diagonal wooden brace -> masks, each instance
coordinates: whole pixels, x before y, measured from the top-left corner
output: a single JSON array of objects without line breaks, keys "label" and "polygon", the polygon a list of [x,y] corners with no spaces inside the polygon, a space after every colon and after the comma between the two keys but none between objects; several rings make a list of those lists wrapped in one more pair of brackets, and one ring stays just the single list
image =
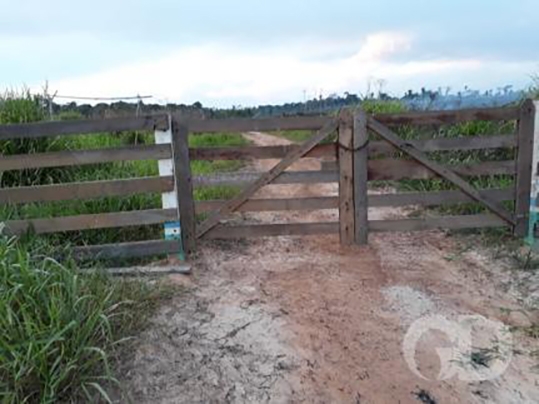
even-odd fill
[{"label": "diagonal wooden brace", "polygon": [[254,194],[261,188],[268,184],[280,175],[295,162],[311,150],[319,143],[325,139],[337,129],[339,124],[338,119],[334,119],[330,121],[311,138],[306,141],[299,147],[291,151],[274,167],[271,170],[264,174],[256,181],[243,190],[240,195],[225,204],[205,221],[201,224],[197,230],[197,239],[202,237],[228,215],[233,212],[241,206]]}]

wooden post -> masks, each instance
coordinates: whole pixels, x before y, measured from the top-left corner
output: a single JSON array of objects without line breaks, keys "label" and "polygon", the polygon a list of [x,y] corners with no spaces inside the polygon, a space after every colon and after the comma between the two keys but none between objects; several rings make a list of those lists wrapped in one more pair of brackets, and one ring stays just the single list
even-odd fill
[{"label": "wooden post", "polygon": [[195,220],[195,213],[191,172],[188,143],[188,139],[189,131],[187,126],[174,117],[172,121],[172,145],[174,168],[175,187],[177,196],[177,202],[181,227],[181,236],[184,250],[187,257],[193,254],[196,246]]},{"label": "wooden post", "polygon": [[340,120],[338,137],[339,155],[339,208],[340,240],[342,245],[352,245],[354,242],[355,234],[354,193],[353,162],[353,119],[351,114],[347,113],[342,113]]},{"label": "wooden post", "polygon": [[537,173],[537,157],[534,152],[534,133],[535,111],[534,103],[530,100],[526,100],[521,106],[518,127],[518,137],[517,142],[518,146],[517,165],[516,192],[516,199],[515,212],[516,224],[514,228],[514,235],[521,237],[528,235],[529,231],[533,232],[533,228],[529,228],[529,223],[531,223],[530,210],[530,201],[532,193],[532,181],[533,173]]},{"label": "wooden post", "polygon": [[[170,116],[168,116],[168,124],[167,129],[156,129],[154,133],[155,143],[158,144],[168,144],[172,149],[172,121]],[[178,220],[165,223],[164,226],[165,240],[171,240],[180,239],[181,235],[181,226],[178,215]],[[173,191],[162,193],[162,209],[178,209],[178,202],[177,191],[175,188]],[[168,177],[174,175],[174,166],[173,159],[163,159],[158,161],[159,176],[163,177]],[[177,252],[179,253],[181,259],[185,258],[183,249]]]},{"label": "wooden post", "polygon": [[368,244],[368,146],[368,141],[367,118],[366,114],[363,110],[359,110],[354,116],[353,149],[354,147],[353,170],[354,204],[355,220],[355,244],[364,245]]}]

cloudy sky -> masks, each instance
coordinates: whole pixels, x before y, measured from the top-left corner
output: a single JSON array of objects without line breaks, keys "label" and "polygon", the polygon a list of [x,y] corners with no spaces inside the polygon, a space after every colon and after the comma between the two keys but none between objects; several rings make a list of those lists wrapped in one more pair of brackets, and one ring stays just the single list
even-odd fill
[{"label": "cloudy sky", "polygon": [[539,30],[537,26],[539,0],[189,0],[94,0],[81,2],[70,0],[0,0],[0,89],[26,86],[38,90],[47,79],[51,89],[61,95],[100,96],[153,95],[157,101],[191,103],[197,101],[209,106],[251,105],[301,100],[319,94],[351,92],[364,93],[370,84],[383,80],[386,91],[399,95],[408,89],[450,87],[456,91],[468,87],[482,90],[511,85],[521,89],[531,82],[530,76],[539,71]]}]

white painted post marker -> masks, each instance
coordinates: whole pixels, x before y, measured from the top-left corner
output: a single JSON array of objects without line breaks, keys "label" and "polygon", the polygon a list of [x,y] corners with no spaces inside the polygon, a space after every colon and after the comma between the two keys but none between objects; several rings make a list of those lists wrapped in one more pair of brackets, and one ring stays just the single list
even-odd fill
[{"label": "white painted post marker", "polygon": [[[162,209],[176,209],[178,212],[178,222],[168,222],[164,224],[165,240],[181,240],[181,225],[179,219],[179,210],[177,192],[176,186],[173,191],[164,193],[162,193]],[[169,121],[168,130],[164,131],[156,130],[154,135],[156,144],[168,144],[172,146],[172,120],[170,114],[168,118]],[[158,160],[159,175],[162,177],[165,176],[174,176],[174,165],[172,159],[167,159],[163,160]],[[182,245],[180,248],[179,255],[180,259],[184,260],[185,256]]]}]

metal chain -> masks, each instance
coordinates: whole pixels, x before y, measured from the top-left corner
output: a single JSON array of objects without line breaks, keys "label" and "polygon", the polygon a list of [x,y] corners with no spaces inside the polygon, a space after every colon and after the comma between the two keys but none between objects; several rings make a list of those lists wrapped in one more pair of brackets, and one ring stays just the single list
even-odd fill
[{"label": "metal chain", "polygon": [[364,143],[357,147],[351,148],[342,144],[343,143],[337,142],[338,146],[344,150],[351,152],[356,152],[361,150],[367,147],[369,143],[369,142],[368,138]]}]

